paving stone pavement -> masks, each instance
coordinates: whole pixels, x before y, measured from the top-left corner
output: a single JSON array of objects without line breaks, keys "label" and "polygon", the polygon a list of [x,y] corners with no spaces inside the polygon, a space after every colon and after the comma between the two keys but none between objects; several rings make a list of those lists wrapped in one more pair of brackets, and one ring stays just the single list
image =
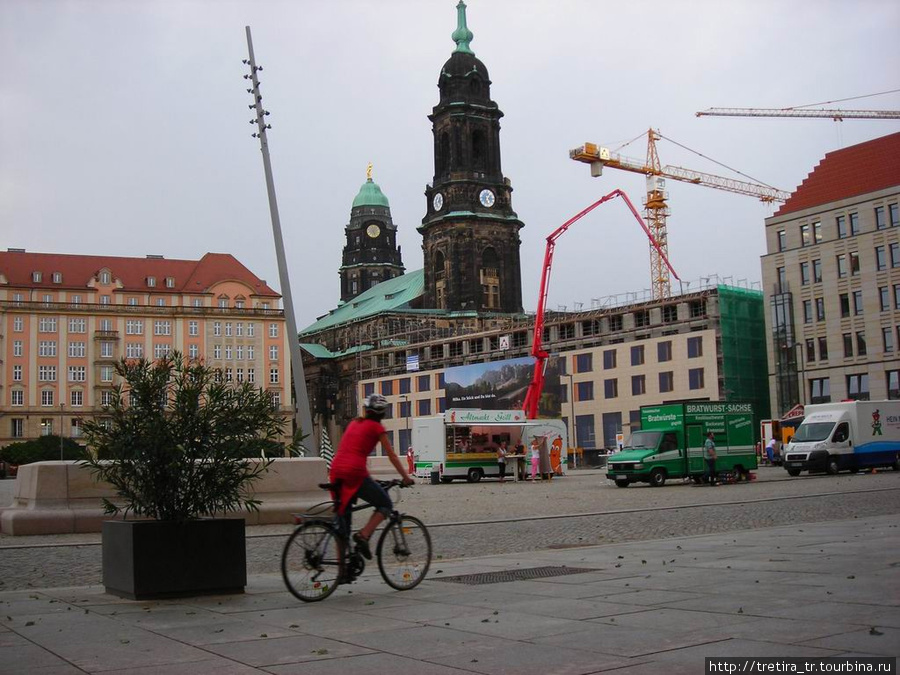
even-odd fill
[{"label": "paving stone pavement", "polygon": [[[705,657],[896,656],[900,648],[900,527],[895,513],[821,522],[785,525],[732,532],[434,561],[429,577],[411,592],[393,592],[373,570],[320,603],[303,604],[287,593],[278,574],[252,574],[245,594],[135,603],[107,595],[99,585],[0,592],[0,675],[100,673],[107,675],[243,675],[251,673],[325,675],[364,673],[578,675],[611,671],[617,675],[703,673]],[[481,585],[450,583],[446,579],[475,572],[521,571],[544,566],[578,567],[581,573]]]}]

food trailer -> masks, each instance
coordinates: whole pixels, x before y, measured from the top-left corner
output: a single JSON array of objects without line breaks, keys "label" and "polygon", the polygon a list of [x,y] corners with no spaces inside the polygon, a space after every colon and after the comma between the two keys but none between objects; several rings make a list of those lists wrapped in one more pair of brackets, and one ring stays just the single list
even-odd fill
[{"label": "food trailer", "polygon": [[506,441],[509,455],[506,466],[506,475],[516,477],[517,467],[530,466],[528,452],[532,439],[538,438],[541,449],[541,474],[565,474],[568,443],[566,426],[561,419],[526,419],[522,410],[451,409],[440,415],[414,418],[412,422],[412,442],[415,454],[416,475],[423,478],[437,479],[446,483],[458,478],[477,483],[483,478],[499,478],[499,466],[497,462],[497,449],[502,441]]}]

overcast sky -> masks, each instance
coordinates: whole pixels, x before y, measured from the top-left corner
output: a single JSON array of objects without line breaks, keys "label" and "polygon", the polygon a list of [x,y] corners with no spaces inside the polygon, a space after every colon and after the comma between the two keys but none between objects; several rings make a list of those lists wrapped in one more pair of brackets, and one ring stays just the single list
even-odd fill
[{"label": "overcast sky", "polygon": [[[407,271],[422,268],[421,236],[415,231],[425,213],[424,186],[433,179],[432,133],[427,117],[438,100],[437,75],[454,48],[455,0],[181,1],[0,0],[0,233],[3,246],[43,252],[198,259],[207,251],[232,253],[256,274],[279,287],[260,151],[248,121],[245,25],[251,26],[266,108],[271,112],[270,149],[299,328],[337,305],[344,226],[370,160],[378,183],[390,201]],[[521,251],[525,310],[535,308],[545,237],[565,220],[613,188],[622,188],[639,207],[646,189],[643,176],[612,170],[591,179],[589,167],[569,160],[567,150],[590,140],[613,148],[656,127],[667,137],[782,190],[793,190],[827,152],[900,130],[898,122],[694,117],[694,112],[714,106],[787,107],[900,89],[900,4],[893,0],[732,0],[726,1],[470,0],[467,7],[473,50],[490,71],[492,96],[502,111],[502,168],[514,187],[513,206],[524,223]],[[752,198],[670,180],[669,258],[686,282],[714,273],[740,283],[759,282],[765,219],[773,209]],[[549,308],[650,288],[648,243],[623,204],[611,203],[574,226],[557,244]],[[728,176],[728,171],[663,140],[658,146],[661,162]],[[900,109],[900,93],[834,104],[830,107]],[[631,157],[645,157],[645,136],[622,151]]]}]

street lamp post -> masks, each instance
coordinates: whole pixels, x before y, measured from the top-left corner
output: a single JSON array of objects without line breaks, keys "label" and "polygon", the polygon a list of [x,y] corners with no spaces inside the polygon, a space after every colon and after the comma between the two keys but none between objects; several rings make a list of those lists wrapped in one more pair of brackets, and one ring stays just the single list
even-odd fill
[{"label": "street lamp post", "polygon": [[401,399],[405,402],[405,423],[406,435],[405,439],[406,443],[406,447],[400,450],[405,453],[410,445],[411,445],[411,441],[409,431],[409,422],[411,402],[408,394],[403,394],[405,395],[401,395]]},{"label": "street lamp post", "polygon": [[566,373],[563,375],[569,379],[569,391],[570,413],[570,427],[571,431],[570,440],[571,446],[573,450],[573,468],[577,468],[577,440],[575,432],[576,431],[574,415],[574,381],[572,373]]}]

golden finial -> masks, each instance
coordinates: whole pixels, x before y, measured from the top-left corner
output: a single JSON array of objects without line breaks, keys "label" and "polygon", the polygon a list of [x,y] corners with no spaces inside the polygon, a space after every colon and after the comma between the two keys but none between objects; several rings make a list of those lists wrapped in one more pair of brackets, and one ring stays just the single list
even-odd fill
[{"label": "golden finial", "polygon": [[372,181],[372,173],[373,165],[370,161],[367,166],[366,174],[367,176],[367,181]]}]

